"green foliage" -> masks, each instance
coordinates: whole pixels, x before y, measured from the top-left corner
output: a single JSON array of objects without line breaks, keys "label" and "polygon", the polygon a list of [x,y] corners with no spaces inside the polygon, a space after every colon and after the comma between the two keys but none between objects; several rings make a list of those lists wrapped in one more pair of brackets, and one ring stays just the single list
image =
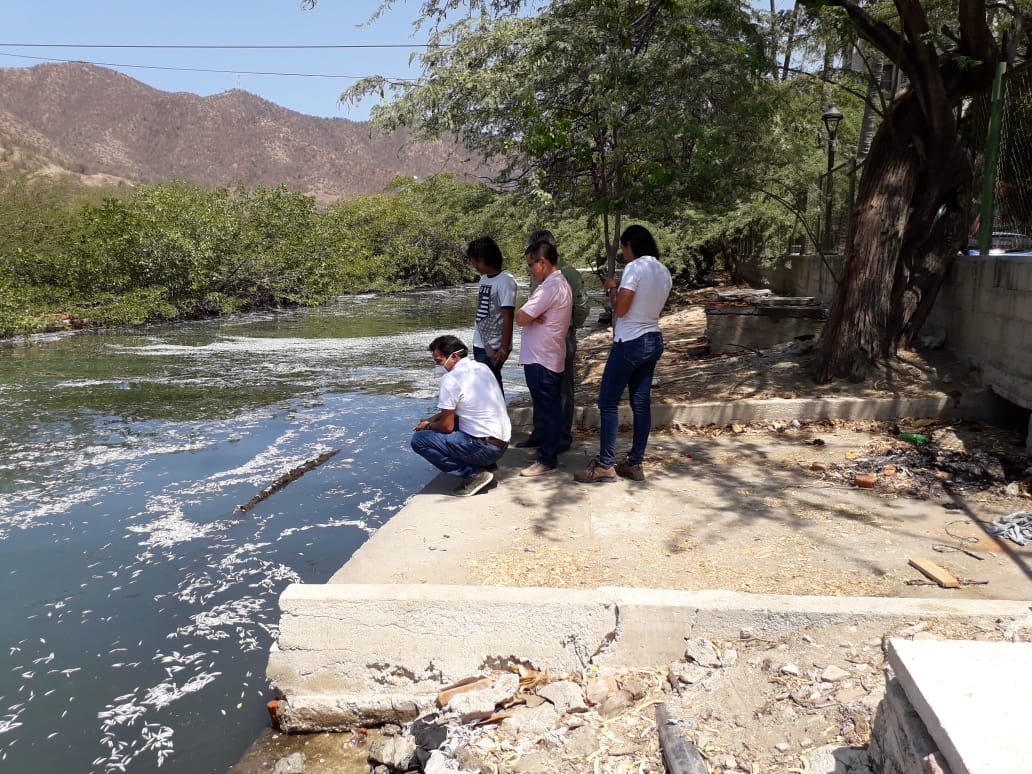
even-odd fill
[{"label": "green foliage", "polygon": [[423,181],[398,178],[382,194],[351,198],[318,213],[311,197],[267,187],[206,190],[179,182],[137,188],[123,196],[83,199],[71,192],[30,181],[13,181],[0,190],[0,222],[7,225],[0,255],[0,338],[54,326],[117,325],[221,314],[262,307],[318,303],[335,294],[365,290],[395,290],[421,286],[444,286],[476,278],[463,252],[467,241],[486,234],[498,239],[513,268],[520,269],[525,236],[540,224],[533,200],[515,193],[502,193],[443,174]]},{"label": "green foliage", "polygon": [[[426,136],[454,135],[485,158],[506,161],[500,180],[544,192],[563,206],[603,215],[634,211],[654,217],[672,213],[687,197],[714,200],[728,196],[748,180],[747,163],[762,125],[764,101],[753,98],[764,68],[762,40],[738,4],[727,0],[648,2],[641,0],[552,0],[536,18],[470,16],[433,35],[422,60],[428,74],[416,83],[391,84],[377,77],[356,83],[344,96],[355,100],[388,87],[396,100],[375,110],[374,119],[387,128],[411,127]],[[607,250],[613,254],[616,233],[606,234]]]},{"label": "green foliage", "polygon": [[284,187],[208,191],[177,182],[138,189],[124,199],[111,198],[84,212],[84,235],[71,260],[75,286],[86,292],[124,292],[161,287],[167,300],[185,314],[217,313],[222,306],[211,300],[220,296],[241,299],[254,306],[295,303],[324,295],[319,281],[326,269],[312,259],[309,243],[315,211],[313,198],[287,192]]},{"label": "green foliage", "polygon": [[464,254],[465,243],[484,234],[495,237],[509,258],[522,256],[524,234],[516,230],[525,217],[515,196],[494,192],[482,186],[456,181],[451,175],[438,175],[423,181],[398,177],[382,194],[353,197],[331,206],[319,218],[317,239],[336,261],[335,285],[346,290],[393,290],[412,287],[449,285],[474,279],[472,270]]}]

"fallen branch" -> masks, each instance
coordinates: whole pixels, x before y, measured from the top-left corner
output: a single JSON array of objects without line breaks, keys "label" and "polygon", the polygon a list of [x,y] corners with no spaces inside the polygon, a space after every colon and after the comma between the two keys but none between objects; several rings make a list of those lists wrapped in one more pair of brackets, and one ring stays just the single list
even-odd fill
[{"label": "fallen branch", "polygon": [[294,468],[279,478],[272,484],[261,491],[245,504],[237,507],[235,513],[244,513],[303,475],[329,460],[341,450],[337,449],[322,454]]}]

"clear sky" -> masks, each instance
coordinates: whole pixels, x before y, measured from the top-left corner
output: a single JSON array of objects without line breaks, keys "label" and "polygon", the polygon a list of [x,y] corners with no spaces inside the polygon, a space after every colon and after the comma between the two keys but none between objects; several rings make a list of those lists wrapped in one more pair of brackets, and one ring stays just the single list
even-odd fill
[{"label": "clear sky", "polygon": [[[251,50],[48,47],[27,47],[11,44],[82,44],[247,46],[411,44],[426,42],[427,28],[417,33],[411,23],[417,19],[419,2],[400,0],[388,14],[367,26],[361,26],[378,6],[377,0],[320,0],[313,10],[302,10],[299,0],[14,0],[6,1],[0,33],[0,67],[27,67],[47,61],[70,60],[104,64],[163,91],[187,91],[206,96],[239,87],[280,105],[306,114],[366,120],[374,100],[350,107],[338,105],[338,95],[357,78],[373,74],[401,78],[418,76],[419,69],[409,65],[410,55],[419,48],[287,49]],[[331,77],[309,77],[250,74],[255,73],[299,73]],[[185,69],[149,69],[124,65]],[[227,72],[199,72],[187,70],[221,70]]]}]

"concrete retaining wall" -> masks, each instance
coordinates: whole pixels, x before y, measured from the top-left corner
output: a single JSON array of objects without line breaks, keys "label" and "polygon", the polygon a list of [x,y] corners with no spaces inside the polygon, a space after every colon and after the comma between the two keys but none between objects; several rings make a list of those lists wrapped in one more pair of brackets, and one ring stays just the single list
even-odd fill
[{"label": "concrete retaining wall", "polygon": [[[997,394],[1022,407],[1032,409],[1032,258],[1024,257],[961,255],[955,260],[923,332],[946,331],[946,348],[957,357],[979,369],[984,383]],[[841,258],[833,257],[823,261],[817,256],[792,256],[790,265],[777,269],[756,271],[757,280],[784,295],[813,296],[828,304],[833,300],[836,286],[832,271],[838,276],[842,270]]]},{"label": "concrete retaining wall", "polygon": [[765,349],[801,337],[818,337],[823,328],[826,315],[826,308],[813,306],[768,306],[723,306],[707,307],[707,333],[710,354],[739,353],[744,351]]},{"label": "concrete retaining wall", "polygon": [[983,381],[1002,397],[1025,408],[1032,408],[1032,258],[997,256],[964,256],[955,261],[924,330],[936,327],[946,331],[946,346],[957,356],[981,369]]},{"label": "concrete retaining wall", "polygon": [[941,617],[993,620],[1027,613],[1025,602],[755,595],[724,591],[681,591],[617,588],[590,590],[419,585],[333,584],[289,586],[280,597],[281,627],[278,645],[271,650],[268,675],[285,700],[280,707],[280,722],[286,731],[308,731],[347,727],[362,723],[411,720],[431,705],[438,688],[466,677],[520,663],[560,672],[579,671],[591,666],[616,670],[644,665],[663,665],[683,657],[687,638],[736,639],[745,626],[756,636],[781,634],[797,628],[877,620],[890,622]]},{"label": "concrete retaining wall", "polygon": [[[956,397],[945,396],[929,396],[881,398],[851,398],[771,399],[679,404],[654,403],[651,408],[653,427],[680,425],[693,426],[717,425],[721,426],[736,422],[744,423],[767,420],[871,419],[892,420],[904,417],[953,419],[960,418],[989,422],[997,411],[991,396],[985,390]],[[578,428],[599,429],[600,413],[596,406],[582,406],[575,409],[574,423]],[[532,408],[510,408],[510,417],[514,427],[532,426]],[[629,425],[633,419],[630,407],[623,402],[619,409],[619,422]]]}]

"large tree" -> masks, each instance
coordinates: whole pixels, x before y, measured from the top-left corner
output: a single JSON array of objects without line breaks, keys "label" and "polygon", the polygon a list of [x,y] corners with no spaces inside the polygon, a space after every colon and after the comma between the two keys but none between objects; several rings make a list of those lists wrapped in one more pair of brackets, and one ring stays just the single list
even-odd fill
[{"label": "large tree", "polygon": [[[536,17],[473,15],[434,30],[422,59],[426,75],[415,83],[393,84],[379,77],[366,78],[344,94],[347,99],[391,91],[393,99],[373,111],[374,120],[389,129],[404,126],[424,135],[451,134],[486,159],[504,164],[495,181],[546,193],[560,203],[592,212],[601,217],[607,252],[612,260],[623,215],[663,217],[688,196],[710,201],[745,181],[748,171],[746,148],[755,148],[766,121],[753,115],[763,104],[751,97],[764,70],[763,40],[735,0],[553,0]],[[433,14],[442,9],[428,2],[423,11]]]},{"label": "large tree", "polygon": [[947,3],[895,0],[893,5],[862,6],[850,0],[800,0],[808,8],[835,15],[902,71],[908,82],[891,103],[872,141],[847,234],[843,275],[822,342],[816,378],[821,382],[837,377],[861,379],[872,362],[891,358],[899,349],[910,347],[928,314],[958,247],[955,235],[961,233],[972,181],[972,159],[957,119],[964,100],[990,91],[997,64],[1019,56],[1019,45],[1027,45],[1031,17],[1011,0],[991,4],[983,0],[953,0]]}]

